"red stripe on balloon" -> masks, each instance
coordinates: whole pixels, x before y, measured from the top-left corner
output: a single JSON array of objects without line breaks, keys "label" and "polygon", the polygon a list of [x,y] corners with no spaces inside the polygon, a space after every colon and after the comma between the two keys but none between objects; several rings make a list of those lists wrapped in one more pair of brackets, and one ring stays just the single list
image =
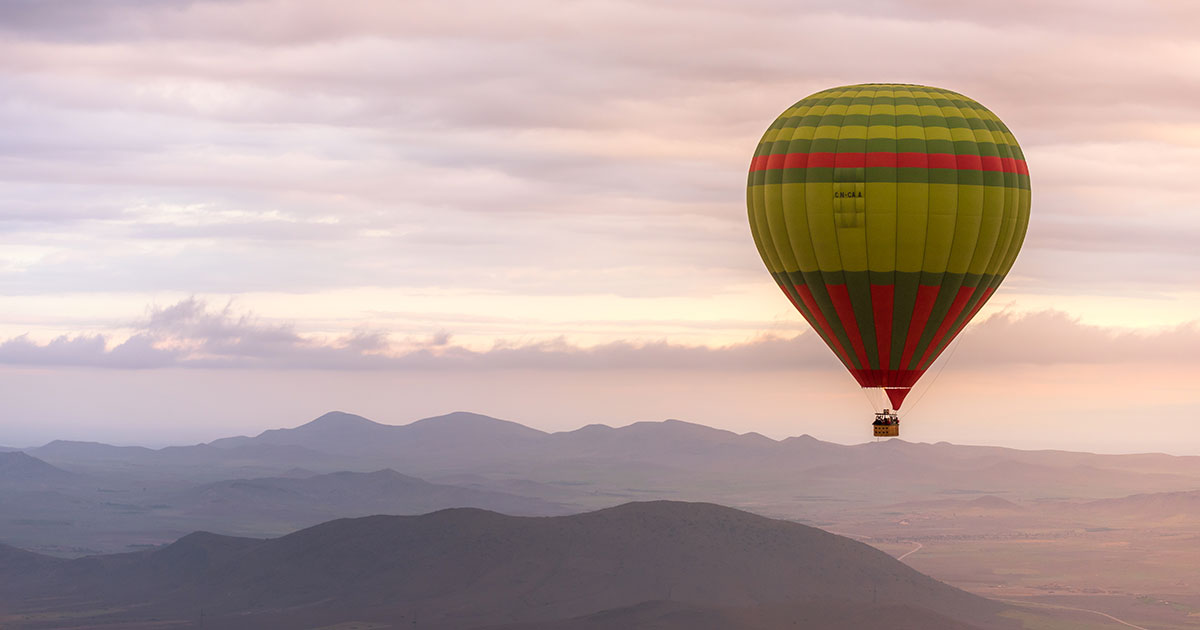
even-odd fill
[{"label": "red stripe on balloon", "polygon": [[924,373],[924,369],[912,370],[886,370],[864,369],[851,369],[850,371],[861,386],[871,388],[912,387]]},{"label": "red stripe on balloon", "polygon": [[861,366],[865,367],[869,365],[860,330],[855,315],[847,286],[843,284],[826,284],[826,289],[837,313],[839,321],[842,323],[847,335]]},{"label": "red stripe on balloon", "polygon": [[830,342],[835,352],[847,367],[852,367],[854,363],[850,360],[850,356],[845,350],[818,306],[809,288],[805,285],[795,285],[794,288],[804,304],[817,320],[817,324]]},{"label": "red stripe on balloon", "polygon": [[892,404],[892,408],[895,410],[899,410],[905,398],[911,390],[911,388],[889,388],[884,390]]},{"label": "red stripe on balloon", "polygon": [[891,403],[893,409],[899,409],[908,393],[926,370],[851,370],[851,373],[861,386],[865,388],[883,388]]},{"label": "red stripe on balloon", "polygon": [[975,291],[976,287],[960,287],[951,304],[950,308],[917,365],[924,365],[938,346],[958,317]]},{"label": "red stripe on balloon", "polygon": [[907,333],[900,364],[901,368],[909,366],[917,345],[926,325],[939,292],[941,286],[934,286],[920,285],[918,290],[913,313]]},{"label": "red stripe on balloon", "polygon": [[890,356],[895,289],[894,285],[871,285],[871,298],[875,327],[879,361],[879,365],[886,369],[890,364]]}]

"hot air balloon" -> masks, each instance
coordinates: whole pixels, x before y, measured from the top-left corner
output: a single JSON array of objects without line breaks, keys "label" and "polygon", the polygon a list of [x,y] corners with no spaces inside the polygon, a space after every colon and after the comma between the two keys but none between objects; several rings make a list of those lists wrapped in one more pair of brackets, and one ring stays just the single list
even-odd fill
[{"label": "hot air balloon", "polygon": [[898,435],[897,411],[917,381],[996,290],[1012,266],[1025,237],[1030,211],[1030,180],[1024,157],[1013,134],[995,114],[967,96],[939,88],[901,84],[863,84],[828,89],[804,98],[787,109],[770,125],[757,147],[750,168],[747,195],[749,222],[761,258],[787,297],[863,388],[881,388],[892,406],[876,415],[875,434]]}]

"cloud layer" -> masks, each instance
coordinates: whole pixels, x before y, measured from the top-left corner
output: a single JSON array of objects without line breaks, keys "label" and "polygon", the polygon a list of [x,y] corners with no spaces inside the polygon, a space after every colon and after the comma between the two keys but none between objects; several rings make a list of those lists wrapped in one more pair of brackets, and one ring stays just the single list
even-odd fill
[{"label": "cloud layer", "polygon": [[[767,336],[745,343],[714,347],[661,342],[614,341],[584,348],[562,339],[499,342],[489,348],[475,349],[456,344],[451,334],[445,331],[428,338],[395,340],[384,331],[359,330],[341,338],[329,339],[296,333],[294,325],[265,322],[251,314],[236,312],[230,304],[218,309],[194,298],[166,307],[149,309],[147,317],[133,325],[134,334],[119,343],[111,343],[103,334],[63,336],[41,345],[22,335],[0,343],[0,364],[32,366],[63,366],[137,369],[171,367],[295,370],[674,370],[762,371],[836,369],[841,367],[814,333],[789,337]],[[1200,324],[1195,323],[1155,332],[1122,331],[1084,324],[1060,311],[1020,314],[1001,312],[969,328],[954,353],[955,366],[982,369],[1020,365],[1191,363],[1200,352]]]}]

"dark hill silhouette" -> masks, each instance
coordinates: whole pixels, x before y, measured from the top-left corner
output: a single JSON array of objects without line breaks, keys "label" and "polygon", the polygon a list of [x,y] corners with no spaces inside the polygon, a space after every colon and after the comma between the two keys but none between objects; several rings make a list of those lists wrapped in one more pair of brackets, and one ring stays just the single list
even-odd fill
[{"label": "dark hill silhouette", "polygon": [[137,446],[114,446],[102,443],[65,440],[54,440],[41,447],[26,450],[40,458],[49,460],[58,459],[71,459],[128,461],[142,455],[153,453],[153,449]]},{"label": "dark hill silhouette", "polygon": [[936,627],[940,628],[1013,627],[996,615],[1003,606],[945,585],[862,543],[795,523],[770,519],[711,504],[652,502],[631,504],[578,515],[546,518],[512,517],[475,509],[453,509],[415,517],[377,516],[333,521],[272,540],[240,539],[197,533],[156,551],[51,562],[34,584],[0,586],[0,601],[26,601],[22,613],[47,605],[36,598],[51,593],[90,607],[147,604],[87,618],[88,627],[131,625],[143,620],[194,623],[201,608],[212,627],[232,628],[321,626],[350,621],[382,622],[417,628],[582,628],[625,627],[639,619],[656,618],[660,628],[693,628],[686,623],[714,610],[740,627],[778,627],[780,619],[808,619],[803,628],[832,628],[856,617],[860,628]]},{"label": "dark hill silhouette", "polygon": [[59,566],[68,561],[42,555],[0,543],[0,577],[3,577],[5,582],[14,583],[30,574],[46,569]]},{"label": "dark hill silhouette", "polygon": [[80,476],[54,466],[46,462],[22,452],[5,452],[0,454],[0,485],[10,485],[14,484],[29,485],[50,485],[76,482]]}]

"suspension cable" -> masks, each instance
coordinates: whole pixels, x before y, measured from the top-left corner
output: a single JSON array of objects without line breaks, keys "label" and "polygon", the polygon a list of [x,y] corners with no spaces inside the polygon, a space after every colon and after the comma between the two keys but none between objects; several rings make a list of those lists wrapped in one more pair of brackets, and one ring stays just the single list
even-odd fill
[{"label": "suspension cable", "polygon": [[949,353],[945,357],[941,366],[933,378],[924,389],[908,410],[906,419],[910,419],[913,411],[931,389],[947,366],[950,362],[958,346],[961,342],[963,336],[960,331],[953,343]]}]

